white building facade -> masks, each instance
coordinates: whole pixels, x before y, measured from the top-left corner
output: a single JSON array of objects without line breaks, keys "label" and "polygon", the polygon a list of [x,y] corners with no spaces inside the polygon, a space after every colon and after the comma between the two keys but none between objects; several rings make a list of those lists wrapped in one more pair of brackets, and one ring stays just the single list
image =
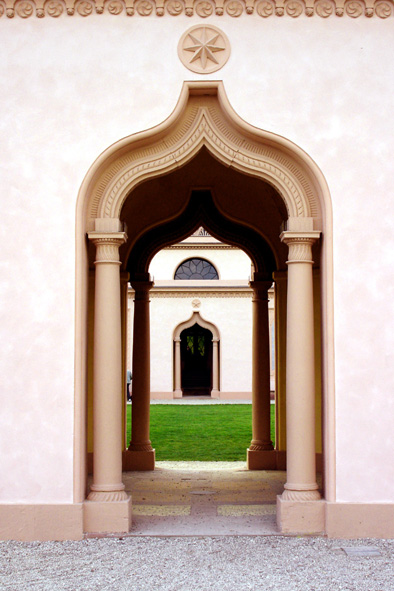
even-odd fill
[{"label": "white building facade", "polygon": [[[205,395],[220,399],[252,399],[252,291],[249,285],[252,272],[250,258],[238,248],[219,242],[201,228],[194,235],[178,244],[165,248],[154,257],[150,265],[150,273],[155,285],[150,292],[151,306],[151,399],[169,399],[192,395]],[[192,318],[192,326],[204,324],[218,335],[215,353],[217,357],[217,375],[212,375],[212,360],[209,361],[210,386],[206,388],[193,387],[185,390],[180,375],[177,384],[175,359],[177,346],[175,340]],[[217,279],[206,279],[202,276],[194,279],[176,279],[177,270],[187,261],[200,261],[213,266],[218,275]],[[272,288],[269,292],[270,351],[270,387],[273,398],[275,389],[274,328],[274,293]],[[132,367],[133,290],[130,286],[128,302],[128,368]]]}]

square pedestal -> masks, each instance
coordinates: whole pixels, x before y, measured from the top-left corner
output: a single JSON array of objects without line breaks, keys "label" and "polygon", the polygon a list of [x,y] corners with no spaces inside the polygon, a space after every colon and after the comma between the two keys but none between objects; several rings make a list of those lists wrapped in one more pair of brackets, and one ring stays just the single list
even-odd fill
[{"label": "square pedestal", "polygon": [[247,470],[275,470],[277,465],[276,456],[276,451],[264,451],[250,450],[248,447],[247,452]]},{"label": "square pedestal", "polygon": [[132,520],[132,505],[131,496],[127,500],[121,501],[113,501],[107,502],[86,500],[83,504],[83,525],[85,533],[126,533],[130,531]]},{"label": "square pedestal", "polygon": [[123,452],[122,457],[123,466],[123,471],[149,471],[154,470],[155,466],[155,449],[148,451],[133,451],[127,450]]},{"label": "square pedestal", "polygon": [[277,496],[277,525],[281,533],[302,534],[320,534],[325,533],[325,507],[326,503],[324,500],[310,501],[294,501],[282,500],[282,496]]}]

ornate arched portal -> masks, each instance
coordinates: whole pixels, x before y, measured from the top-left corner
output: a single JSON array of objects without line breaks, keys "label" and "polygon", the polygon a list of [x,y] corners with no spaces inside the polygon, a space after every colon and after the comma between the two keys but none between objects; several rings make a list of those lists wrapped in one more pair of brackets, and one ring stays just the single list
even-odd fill
[{"label": "ornate arched portal", "polygon": [[[144,187],[160,178],[160,192],[170,176],[181,184],[183,172],[201,157],[227,168],[232,181],[227,192],[208,185],[197,175],[193,188],[212,197],[214,215],[209,215],[208,230],[243,248],[251,257],[257,269],[252,284],[254,295],[254,338],[256,343],[265,330],[264,296],[274,260],[278,271],[284,270],[283,259],[288,266],[287,309],[287,480],[284,493],[278,498],[279,522],[282,531],[322,529],[324,508],[316,485],[314,443],[314,333],[313,321],[312,255],[322,232],[324,239],[318,252],[322,277],[323,371],[326,499],[333,500],[334,481],[333,432],[332,278],[331,213],[329,194],[324,178],[316,165],[302,150],[287,140],[246,124],[231,110],[221,82],[191,82],[185,83],[177,107],[171,116],[157,128],[123,139],[104,152],[91,168],[81,188],[77,216],[76,389],[75,500],[83,501],[85,493],[85,412],[88,387],[88,364],[89,266],[95,267],[94,362],[93,382],[94,394],[94,474],[90,495],[84,505],[86,531],[127,531],[130,517],[130,503],[122,484],[121,409],[122,373],[122,343],[120,267],[130,272],[136,290],[134,335],[139,344],[134,362],[144,369],[132,386],[142,391],[149,386],[149,263],[155,252],[190,233],[205,218],[198,208],[191,222],[171,227],[193,203],[193,192],[178,191],[171,199],[159,198],[161,193],[147,193]],[[262,212],[268,203],[284,224],[284,229],[262,223]],[[242,199],[234,194],[237,176],[250,184]],[[135,452],[151,453],[144,433],[136,443]],[[261,383],[257,346],[253,382]],[[227,229],[220,233],[216,227],[216,213]],[[140,416],[148,409],[145,397]],[[257,181],[263,189],[250,190]],[[234,226],[244,230],[234,233]],[[123,221],[127,220],[128,236]]]},{"label": "ornate arched portal", "polygon": [[[215,397],[219,391],[220,379],[219,381],[220,363],[219,349],[220,335],[218,328],[212,323],[205,320],[201,315],[199,311],[194,311],[191,316],[187,321],[181,323],[175,328],[173,337],[174,345],[174,391],[176,396],[182,396],[182,388],[186,385],[182,383],[182,352],[182,334],[196,326],[200,327],[204,330],[209,331],[210,337],[212,344],[209,350],[210,359],[208,365],[211,376],[209,380],[209,394]],[[205,382],[202,387],[206,387]]]}]

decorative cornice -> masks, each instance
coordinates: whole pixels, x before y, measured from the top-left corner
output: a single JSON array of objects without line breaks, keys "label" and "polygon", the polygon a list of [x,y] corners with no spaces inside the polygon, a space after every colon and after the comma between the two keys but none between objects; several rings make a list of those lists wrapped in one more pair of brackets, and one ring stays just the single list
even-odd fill
[{"label": "decorative cornice", "polygon": [[[189,298],[193,300],[200,298],[206,299],[213,298],[245,298],[252,299],[253,295],[253,290],[249,287],[243,287],[238,289],[230,288],[215,289],[211,287],[206,289],[192,289],[188,291],[184,287],[180,288],[154,287],[149,293],[150,299],[157,298]],[[271,300],[274,298],[274,289],[270,288],[268,291],[268,299]],[[134,298],[134,289],[129,289],[128,296],[130,300]]]},{"label": "decorative cornice", "polygon": [[207,245],[209,244],[198,244],[190,242],[184,244],[180,243],[172,245],[163,249],[164,250],[196,250],[240,250],[239,247],[218,243]]},{"label": "decorative cornice", "polygon": [[246,291],[192,291],[188,292],[182,291],[157,291],[153,290],[150,294],[151,299],[158,298],[202,298],[206,299],[215,298],[245,298],[252,299],[252,290]]},{"label": "decorative cornice", "polygon": [[125,16],[146,17],[151,15],[164,16],[171,16],[186,15],[190,17],[195,16],[204,19],[212,15],[221,16],[227,15],[233,18],[237,18],[244,14],[265,18],[272,16],[297,18],[303,15],[310,17],[316,15],[321,18],[326,18],[332,16],[357,18],[363,16],[370,18],[374,16],[384,19],[393,16],[393,2],[389,0],[334,0],[286,0],[144,0],[10,0],[0,1],[0,16],[27,18],[34,16],[41,18],[48,16],[55,18],[74,15],[84,17],[90,16],[95,13]]}]

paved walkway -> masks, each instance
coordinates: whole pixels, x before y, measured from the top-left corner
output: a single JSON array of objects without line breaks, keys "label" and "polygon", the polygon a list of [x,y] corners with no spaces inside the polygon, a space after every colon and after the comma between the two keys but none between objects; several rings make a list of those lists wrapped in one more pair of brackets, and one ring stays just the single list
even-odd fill
[{"label": "paved walkway", "polygon": [[125,472],[123,477],[127,492],[132,493],[133,507],[133,522],[131,535],[271,535],[277,533],[276,522],[276,496],[282,492],[286,473],[275,471],[246,471],[245,462],[157,462],[155,472]]}]

